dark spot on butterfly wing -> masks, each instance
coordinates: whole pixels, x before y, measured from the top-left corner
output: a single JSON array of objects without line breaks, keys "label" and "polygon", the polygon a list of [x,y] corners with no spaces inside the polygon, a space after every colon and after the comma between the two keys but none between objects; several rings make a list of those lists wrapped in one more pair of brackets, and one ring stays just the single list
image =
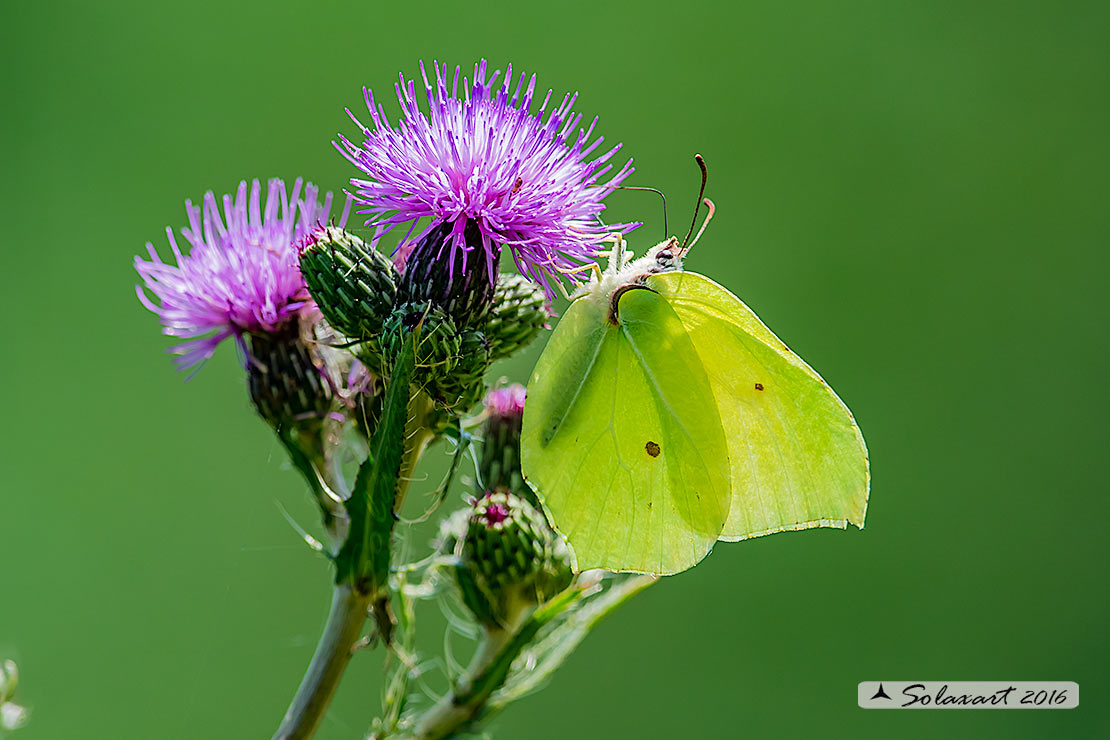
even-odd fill
[{"label": "dark spot on butterfly wing", "polygon": [[761,382],[756,382],[754,385],[755,390],[759,391],[763,391],[764,390],[764,386]]},{"label": "dark spot on butterfly wing", "polygon": [[653,458],[657,457],[661,454],[661,450],[660,445],[653,441],[648,441],[645,445],[645,450],[648,455]]}]

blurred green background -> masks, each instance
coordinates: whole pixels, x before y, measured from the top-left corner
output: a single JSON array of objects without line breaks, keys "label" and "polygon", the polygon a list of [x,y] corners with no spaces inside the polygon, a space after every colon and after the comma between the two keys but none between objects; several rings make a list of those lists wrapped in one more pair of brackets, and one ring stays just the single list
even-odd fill
[{"label": "blurred green background", "polygon": [[[706,156],[718,217],[687,265],[731,287],[832,384],[855,412],[870,446],[874,481],[866,531],[785,534],[720,548],[696,569],[648,590],[598,629],[545,691],[513,707],[494,724],[502,738],[923,737],[1086,738],[1109,735],[1106,576],[1106,319],[1110,3],[836,1],[832,2],[479,4],[9,2],[0,9],[2,268],[8,332],[0,367],[0,653],[18,660],[33,721],[17,738],[266,738],[274,730],[312,651],[329,598],[328,566],[304,548],[278,508],[311,525],[313,510],[268,429],[251,414],[235,352],[228,345],[190,384],[173,371],[155,320],[135,299],[132,257],[149,239],[164,248],[164,227],[184,225],[184,198],[231,191],[241,178],[303,175],[338,190],[354,172],[329,144],[336,132],[355,133],[342,108],[360,109],[363,83],[387,97],[398,70],[413,75],[419,58],[471,65],[479,56],[539,73],[541,86],[582,92],[578,108],[637,160],[633,184],[659,186],[671,196],[672,231],[683,229],[697,189],[693,152]],[[856,708],[856,682],[879,679],[1075,680],[1083,687],[1080,709],[1036,712],[874,712]],[[380,653],[357,657],[320,737],[358,738],[379,706]],[[617,193],[607,216],[648,221],[632,243],[640,248],[663,236],[658,203],[650,194]],[[493,373],[525,380],[539,346]],[[442,622],[431,609],[424,640],[434,649]]]}]

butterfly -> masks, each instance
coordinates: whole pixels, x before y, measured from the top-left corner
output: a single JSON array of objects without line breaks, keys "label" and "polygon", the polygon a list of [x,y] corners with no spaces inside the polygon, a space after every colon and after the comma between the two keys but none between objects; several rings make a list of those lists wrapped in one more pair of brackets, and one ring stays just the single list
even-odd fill
[{"label": "butterfly", "polygon": [[618,235],[607,266],[576,293],[538,361],[529,381],[521,437],[522,470],[556,530],[567,540],[576,572],[593,568],[664,575],[678,573],[699,563],[719,540],[736,541],[782,531],[827,527],[863,526],[869,490],[869,462],[863,437],[851,413],[826,382],[767,328],[738,297],[705,276],[683,270],[683,259],[691,248],[670,237],[634,260]]}]

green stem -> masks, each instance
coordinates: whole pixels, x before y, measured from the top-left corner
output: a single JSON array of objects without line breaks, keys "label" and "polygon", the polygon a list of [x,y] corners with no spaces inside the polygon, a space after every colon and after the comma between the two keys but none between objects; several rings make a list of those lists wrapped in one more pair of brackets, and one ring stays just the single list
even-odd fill
[{"label": "green stem", "polygon": [[434,401],[424,393],[420,392],[411,396],[408,405],[408,419],[405,429],[405,445],[398,477],[398,486],[394,509],[398,514],[401,510],[406,493],[417,463],[427,446],[435,439],[435,435],[427,426],[427,421],[434,408]]},{"label": "green stem", "polygon": [[569,589],[536,610],[524,609],[517,613],[511,624],[502,629],[486,629],[470,664],[450,692],[419,718],[406,740],[447,740],[466,730],[485,713],[490,698],[504,684],[513,663],[523,650],[536,636],[539,630],[580,599],[581,591]]},{"label": "green stem", "polygon": [[331,608],[323,632],[309,666],[273,740],[304,740],[313,736],[324,716],[358,640],[370,606],[369,598],[346,585],[341,584],[334,587]]},{"label": "green stem", "polygon": [[345,669],[368,614],[372,609],[381,641],[389,645],[394,620],[390,613],[388,584],[392,532],[399,506],[419,457],[432,437],[425,424],[431,400],[414,405],[408,382],[415,363],[411,344],[396,361],[382,416],[369,442],[369,455],[361,467],[346,508],[350,528],[335,560],[337,571],[331,612],[311,663],[274,740],[300,740],[312,737],[323,717]]},{"label": "green stem", "polygon": [[497,662],[502,653],[512,642],[517,631],[508,629],[485,630],[474,656],[457,686],[420,717],[410,736],[412,740],[443,740],[454,736],[472,723],[483,708],[492,691],[473,691],[468,679],[478,678],[488,672]]}]

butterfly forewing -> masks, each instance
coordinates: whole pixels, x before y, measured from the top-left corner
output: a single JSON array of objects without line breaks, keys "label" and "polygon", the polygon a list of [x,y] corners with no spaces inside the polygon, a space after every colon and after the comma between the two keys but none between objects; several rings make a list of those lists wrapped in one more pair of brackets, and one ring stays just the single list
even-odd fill
[{"label": "butterfly forewing", "polygon": [[862,436],[849,410],[823,380],[768,329],[749,308],[727,290],[699,274],[678,272],[651,276],[646,283],[672,306],[694,345],[715,394],[731,460],[732,504],[721,539],[736,540],[775,532],[825,526],[844,528],[848,522],[863,527],[869,487],[868,459]]},{"label": "butterfly forewing", "polygon": [[617,326],[609,323],[605,303],[585,298],[574,303],[561,320],[531,378],[523,425],[522,460],[525,476],[536,491],[556,528],[568,539],[578,570],[601,567],[613,570],[668,574],[689,568],[706,555],[720,535],[727,517],[730,493],[727,447],[715,400],[698,355],[676,313],[657,295],[647,290],[631,290],[620,298]]}]

